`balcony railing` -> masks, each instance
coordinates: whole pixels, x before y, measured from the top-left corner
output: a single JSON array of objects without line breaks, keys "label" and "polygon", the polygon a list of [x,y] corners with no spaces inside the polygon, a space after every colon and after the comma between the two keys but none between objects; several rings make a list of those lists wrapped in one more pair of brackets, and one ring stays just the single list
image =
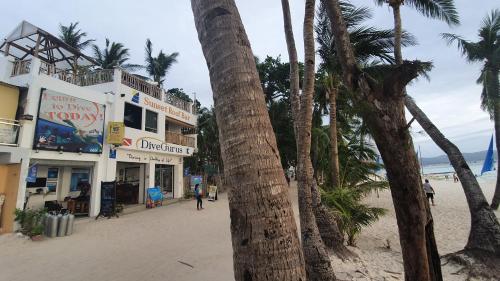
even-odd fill
[{"label": "balcony railing", "polygon": [[194,149],[195,145],[195,139],[192,137],[185,136],[181,134],[167,131],[165,137],[167,143],[171,143],[183,146],[193,147]]},{"label": "balcony railing", "polygon": [[54,67],[54,66],[41,61],[40,73],[42,73],[72,84],[84,87],[85,86],[90,86],[105,83],[112,82],[114,75],[114,70],[105,69],[101,70],[89,71],[82,70],[82,72],[75,75],[72,70],[61,70]]},{"label": "balcony railing", "polygon": [[17,146],[18,144],[18,138],[19,130],[21,126],[18,121],[0,118],[0,145],[13,146]]},{"label": "balcony railing", "polygon": [[121,83],[129,87],[139,91],[143,93],[158,99],[161,100],[162,93],[162,89],[153,84],[149,83],[144,80],[137,77],[122,70],[121,73]]},{"label": "balcony railing", "polygon": [[29,60],[17,60],[13,62],[13,66],[11,74],[11,78],[12,77],[20,75],[27,74],[30,72],[31,62],[32,62],[30,58]]},{"label": "balcony railing", "polygon": [[174,106],[183,110],[191,113],[192,111],[192,102],[188,102],[181,99],[167,92],[165,92],[164,97],[164,101]]}]

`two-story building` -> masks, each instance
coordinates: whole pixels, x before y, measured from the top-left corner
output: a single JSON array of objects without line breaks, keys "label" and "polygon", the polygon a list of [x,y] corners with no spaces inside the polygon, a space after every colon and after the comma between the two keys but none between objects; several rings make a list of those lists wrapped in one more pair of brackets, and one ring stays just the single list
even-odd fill
[{"label": "two-story building", "polygon": [[[144,204],[146,200],[146,189],[153,186],[160,186],[167,198],[183,197],[183,158],[192,154],[196,147],[196,116],[191,103],[178,99],[156,85],[118,68],[114,69],[100,69],[94,60],[68,45],[49,33],[29,23],[24,21],[0,44],[0,200],[5,197],[0,219],[0,227],[5,233],[12,230],[12,214],[15,208],[42,208],[47,200],[63,204],[70,199],[87,200],[86,204],[89,216],[96,216],[100,209],[100,182],[117,180],[117,203],[128,204]],[[125,132],[121,145],[107,143],[108,122],[124,122]]]}]

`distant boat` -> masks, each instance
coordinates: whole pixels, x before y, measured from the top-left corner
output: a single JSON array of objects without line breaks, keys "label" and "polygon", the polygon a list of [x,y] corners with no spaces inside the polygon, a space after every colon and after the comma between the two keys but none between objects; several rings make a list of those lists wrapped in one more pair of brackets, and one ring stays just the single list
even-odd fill
[{"label": "distant boat", "polygon": [[494,163],[493,146],[493,136],[492,136],[490,141],[488,149],[486,155],[481,172],[481,176],[482,175],[487,172],[492,171],[493,171],[494,167]]}]

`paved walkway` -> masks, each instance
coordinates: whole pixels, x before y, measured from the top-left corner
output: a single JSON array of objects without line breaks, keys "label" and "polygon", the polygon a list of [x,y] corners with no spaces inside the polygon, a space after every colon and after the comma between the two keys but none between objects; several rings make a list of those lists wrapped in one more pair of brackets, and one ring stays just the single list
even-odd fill
[{"label": "paved walkway", "polygon": [[205,210],[196,211],[196,201],[189,201],[109,219],[84,219],[76,222],[73,236],[49,239],[39,242],[33,242],[10,235],[0,236],[0,281],[25,281],[29,280],[46,281],[63,280],[67,281],[86,280],[102,281],[171,280],[179,281],[190,280],[233,280],[232,256],[227,195],[223,193],[215,203],[204,200]]}]

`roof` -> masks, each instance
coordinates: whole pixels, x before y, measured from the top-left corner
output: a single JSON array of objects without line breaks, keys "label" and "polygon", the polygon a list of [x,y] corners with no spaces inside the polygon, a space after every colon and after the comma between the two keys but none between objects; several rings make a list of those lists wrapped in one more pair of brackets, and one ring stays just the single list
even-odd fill
[{"label": "roof", "polygon": [[26,21],[22,21],[4,40],[0,46],[0,51],[18,60],[24,60],[36,57],[49,64],[53,64],[59,69],[70,69],[75,63],[80,66],[90,66],[97,65],[94,59],[83,54],[77,49],[67,44],[57,37]]}]

